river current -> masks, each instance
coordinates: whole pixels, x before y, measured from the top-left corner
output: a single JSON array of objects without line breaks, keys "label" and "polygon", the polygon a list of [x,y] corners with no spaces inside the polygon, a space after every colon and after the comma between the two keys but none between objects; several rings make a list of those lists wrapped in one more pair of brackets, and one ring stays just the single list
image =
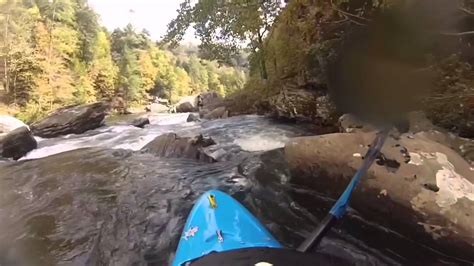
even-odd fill
[{"label": "river current", "polygon": [[[312,134],[307,126],[282,124],[259,116],[241,116],[210,121],[186,123],[187,114],[149,116],[151,124],[142,129],[117,121],[80,135],[69,135],[51,139],[38,139],[39,147],[17,162],[0,162],[0,265],[166,265],[171,262],[187,215],[198,196],[210,189],[219,189],[234,196],[262,221],[281,243],[288,247],[296,247],[325,214],[334,201],[319,194],[291,184],[291,176],[286,166],[282,148],[287,140],[293,137]],[[386,229],[361,219],[353,209],[347,218],[338,224],[323,241],[318,251],[342,258],[352,265],[397,265],[415,261],[424,264],[449,264],[450,260]],[[142,147],[159,135],[171,132],[191,137],[201,134],[212,137],[217,144],[206,148],[206,152],[219,161],[215,163],[203,163],[185,159],[160,158],[140,151]]]}]

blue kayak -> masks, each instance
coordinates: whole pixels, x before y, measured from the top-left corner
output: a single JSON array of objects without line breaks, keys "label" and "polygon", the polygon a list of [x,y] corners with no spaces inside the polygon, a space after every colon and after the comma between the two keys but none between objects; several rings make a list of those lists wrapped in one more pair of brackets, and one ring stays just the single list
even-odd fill
[{"label": "blue kayak", "polygon": [[200,258],[214,252],[223,252],[233,250],[249,248],[284,248],[251,213],[237,201],[230,196],[218,190],[212,190],[205,193],[198,199],[190,213],[181,236],[173,264],[173,266],[180,266]]}]

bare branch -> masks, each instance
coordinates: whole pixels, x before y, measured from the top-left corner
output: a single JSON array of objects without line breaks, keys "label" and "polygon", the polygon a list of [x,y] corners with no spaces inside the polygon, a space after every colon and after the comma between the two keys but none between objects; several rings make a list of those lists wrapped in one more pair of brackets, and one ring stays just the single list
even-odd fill
[{"label": "bare branch", "polygon": [[467,31],[465,32],[442,32],[439,34],[450,36],[459,36],[474,35],[474,31]]},{"label": "bare branch", "polygon": [[370,22],[371,20],[354,14],[344,11],[340,9],[334,4],[332,0],[331,1],[331,7],[335,10],[344,15],[347,16],[359,19],[365,21]]},{"label": "bare branch", "polygon": [[463,7],[459,7],[458,9],[470,15],[474,15],[474,11],[468,10],[468,9]]}]

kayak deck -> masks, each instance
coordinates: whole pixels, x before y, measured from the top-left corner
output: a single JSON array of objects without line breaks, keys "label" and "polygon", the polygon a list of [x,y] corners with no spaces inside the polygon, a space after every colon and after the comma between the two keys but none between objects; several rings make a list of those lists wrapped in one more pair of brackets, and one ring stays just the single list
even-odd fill
[{"label": "kayak deck", "polygon": [[197,259],[213,252],[221,252],[239,249],[260,247],[273,248],[283,248],[259,221],[244,207],[238,202],[230,196],[218,190],[212,190],[205,193],[198,199],[190,213],[182,234],[178,247],[173,265],[178,266]]}]

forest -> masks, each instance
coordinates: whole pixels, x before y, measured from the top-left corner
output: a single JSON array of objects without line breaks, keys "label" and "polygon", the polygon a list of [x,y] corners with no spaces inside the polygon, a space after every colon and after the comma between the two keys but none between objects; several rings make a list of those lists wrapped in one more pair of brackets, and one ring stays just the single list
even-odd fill
[{"label": "forest", "polygon": [[35,1],[13,0],[0,0],[0,53],[0,77],[3,87],[3,92],[0,96],[0,104],[8,111],[16,112],[18,117],[27,122],[32,122],[58,108],[70,105],[94,102],[100,100],[111,100],[115,97],[121,97],[130,105],[145,105],[153,95],[168,99],[174,104],[180,97],[207,91],[216,91],[223,95],[231,93],[242,88],[245,82],[245,63],[223,66],[214,61],[201,59],[197,48],[190,45],[174,46],[172,49],[152,41],[146,29],[139,30],[130,24],[121,29],[116,29],[111,32],[101,26],[98,14],[88,5],[87,0],[39,0]]},{"label": "forest", "polygon": [[[226,62],[239,51],[244,43],[249,52],[249,79],[244,89],[232,95],[231,108],[233,113],[268,113],[292,120],[299,117],[324,125],[335,125],[340,114],[349,112],[348,105],[360,103],[355,108],[380,101],[381,105],[370,113],[375,114],[385,107],[396,113],[400,105],[395,103],[394,98],[408,107],[407,98],[412,100],[408,110],[422,110],[437,125],[466,137],[474,137],[474,77],[472,69],[474,54],[472,43],[474,39],[474,2],[469,0],[295,0],[250,0],[234,0],[230,1],[208,0],[194,1],[184,0],[177,16],[170,24],[164,41],[172,44],[180,42],[187,28],[193,27],[201,43],[200,47],[208,58]],[[341,71],[352,66],[347,62],[336,62],[349,53],[358,59],[351,65],[361,65],[356,76],[339,95],[347,99],[335,112],[329,111],[329,116],[320,106],[337,102],[334,90],[342,79]],[[367,95],[365,105],[353,100],[363,97],[360,84],[372,83],[374,87],[372,92]],[[329,100],[320,97],[330,95]],[[320,102],[312,97],[321,98]]]},{"label": "forest", "polygon": [[[330,119],[319,119],[318,103],[305,96],[289,97],[285,95],[299,95],[301,90],[325,96],[331,88],[327,70],[343,49],[356,51],[350,45],[352,36],[358,34],[366,42],[370,38],[364,35],[367,29],[389,27],[382,31],[379,48],[374,47],[372,56],[378,56],[375,51],[384,45],[383,52],[399,60],[394,64],[408,64],[416,71],[428,72],[433,78],[427,95],[415,107],[424,111],[435,124],[469,137],[474,133],[474,98],[473,51],[474,5],[471,1],[421,0],[417,1],[391,0],[328,0],[235,0],[222,2],[218,0],[181,1],[176,17],[168,25],[168,30],[161,40],[152,40],[146,30],[139,30],[130,25],[110,32],[99,24],[99,17],[88,5],[86,0],[1,0],[0,29],[0,75],[5,93],[0,96],[7,109],[16,109],[18,117],[28,122],[36,120],[55,109],[64,106],[120,97],[130,105],[143,105],[153,96],[160,96],[175,104],[181,97],[214,90],[227,98],[228,107],[233,115],[245,113],[276,113],[280,116],[302,116],[313,120],[316,116],[319,123],[334,124],[341,113],[334,113]],[[198,47],[182,44],[183,36],[191,27],[200,43]],[[385,24],[376,22],[381,15],[393,13],[403,9],[405,14]],[[402,90],[416,85],[407,81]],[[409,21],[411,17],[420,18],[418,22]]]}]

